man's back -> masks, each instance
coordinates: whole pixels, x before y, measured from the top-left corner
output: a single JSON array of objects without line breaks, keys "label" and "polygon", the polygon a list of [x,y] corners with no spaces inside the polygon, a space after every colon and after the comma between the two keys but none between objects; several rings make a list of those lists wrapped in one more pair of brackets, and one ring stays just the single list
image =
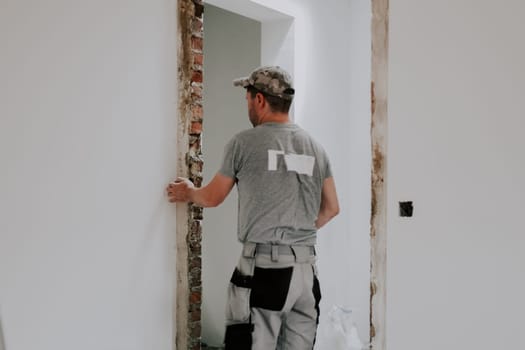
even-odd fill
[{"label": "man's back", "polygon": [[236,179],[239,195],[239,216],[238,235],[241,242],[314,245],[316,233],[315,221],[319,212],[323,180],[331,176],[329,162],[324,150],[305,131],[295,124],[287,123],[265,123],[254,128],[237,134],[226,147],[224,161],[219,173]]}]

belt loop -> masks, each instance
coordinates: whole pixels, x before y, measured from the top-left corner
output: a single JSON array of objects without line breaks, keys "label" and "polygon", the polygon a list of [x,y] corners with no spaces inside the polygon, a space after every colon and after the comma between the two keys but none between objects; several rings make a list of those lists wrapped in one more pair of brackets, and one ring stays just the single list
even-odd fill
[{"label": "belt loop", "polygon": [[253,258],[255,257],[256,249],[256,244],[251,242],[245,242],[243,246],[243,254],[242,252],[243,257],[248,258]]},{"label": "belt loop", "polygon": [[291,249],[295,257],[296,262],[299,263],[305,263],[310,261],[313,255],[314,257],[315,255],[315,248],[312,246],[301,246],[293,245],[292,244]]},{"label": "belt loop", "polygon": [[271,260],[274,262],[278,262],[279,260],[279,246],[277,245],[272,245],[271,248]]},{"label": "belt loop", "polygon": [[291,245],[290,248],[293,254],[294,258],[296,262],[300,262],[300,257],[298,253],[295,248],[297,248],[293,245]]}]

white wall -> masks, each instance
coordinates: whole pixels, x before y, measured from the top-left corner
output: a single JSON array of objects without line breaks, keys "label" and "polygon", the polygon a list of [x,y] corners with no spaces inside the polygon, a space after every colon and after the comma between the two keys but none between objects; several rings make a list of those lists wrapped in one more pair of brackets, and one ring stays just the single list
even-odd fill
[{"label": "white wall", "polygon": [[[523,234],[525,159],[523,155],[525,122],[523,115],[525,44],[523,40],[525,3],[521,1],[423,1],[399,0],[390,3],[390,56],[388,182],[389,193],[387,311],[387,345],[389,350],[436,349],[523,349],[522,327],[525,323],[525,283],[523,276],[525,238]],[[397,201],[414,200],[414,218],[397,218]]]},{"label": "white wall", "polygon": [[[252,70],[260,65],[261,49],[261,23],[210,5],[206,5],[204,19],[204,132],[203,137],[204,181],[208,182],[217,172],[221,164],[224,146],[236,133],[251,127],[248,117],[244,89],[233,86],[232,80],[249,74]],[[225,328],[226,293],[228,283],[241,251],[241,246],[237,239],[237,192],[235,188],[219,207],[205,210],[203,224],[202,272],[203,286],[202,325],[202,338],[204,343],[217,346],[223,343]]]},{"label": "white wall", "polygon": [[[369,264],[370,176],[370,22],[371,10],[369,0],[338,1],[292,0],[255,0],[248,2],[214,0],[210,2],[233,9],[238,5],[245,15],[257,16],[254,11],[246,8],[248,4],[266,6],[281,13],[285,16],[277,21],[279,31],[288,35],[281,45],[283,51],[288,51],[289,45],[293,44],[293,70],[297,93],[293,104],[295,120],[324,145],[331,157],[342,210],[340,216],[319,232],[319,261],[323,298],[321,307],[323,315],[334,305],[344,305],[353,309],[361,336],[367,340],[369,331]],[[262,24],[263,50],[273,47],[279,47],[278,43],[267,40],[276,28],[272,22],[265,23],[269,17],[267,11],[258,11]],[[264,63],[276,63],[287,67],[291,57],[283,53],[273,57],[269,52],[262,52]],[[286,16],[291,16],[294,20],[292,26]],[[322,325],[326,318],[321,317]]]},{"label": "white wall", "polygon": [[[292,18],[288,18],[286,19],[275,19],[261,22],[261,65],[277,65],[294,75],[295,53],[294,47],[295,42],[294,19]],[[289,111],[290,114],[293,118],[293,111]]]},{"label": "white wall", "polygon": [[171,0],[126,1],[120,0],[73,1],[69,0],[21,1],[2,0],[0,14],[0,199],[0,314],[7,350],[67,350],[98,349],[117,350],[170,349],[172,342],[175,259],[174,254],[174,208],[165,201],[164,186],[175,175],[176,115],[176,2]]}]

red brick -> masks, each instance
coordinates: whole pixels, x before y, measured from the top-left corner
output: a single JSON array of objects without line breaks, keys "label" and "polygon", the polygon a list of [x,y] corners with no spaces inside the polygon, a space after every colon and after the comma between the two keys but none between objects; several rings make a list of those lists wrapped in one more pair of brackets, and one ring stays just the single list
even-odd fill
[{"label": "red brick", "polygon": [[202,72],[198,71],[193,71],[192,77],[191,80],[193,82],[197,82],[202,83],[203,81],[203,77]]},{"label": "red brick", "polygon": [[191,123],[190,134],[201,134],[202,130],[202,122],[193,122]]},{"label": "red brick", "polygon": [[203,55],[201,54],[195,54],[194,57],[194,64],[197,65],[203,65]]},{"label": "red brick", "polygon": [[199,37],[194,36],[193,35],[191,39],[192,45],[192,49],[198,51],[202,52],[203,46],[203,39]]},{"label": "red brick", "polygon": [[201,301],[201,292],[192,292],[190,296],[190,304],[200,303]]}]

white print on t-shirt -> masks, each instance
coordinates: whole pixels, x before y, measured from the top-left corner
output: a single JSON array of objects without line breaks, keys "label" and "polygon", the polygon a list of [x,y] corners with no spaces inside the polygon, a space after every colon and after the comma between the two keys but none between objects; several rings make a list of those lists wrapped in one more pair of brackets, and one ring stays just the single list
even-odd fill
[{"label": "white print on t-shirt", "polygon": [[304,174],[309,176],[313,176],[313,169],[315,162],[315,158],[311,156],[298,154],[287,154],[283,151],[275,150],[268,150],[268,171],[276,171],[278,163],[278,156],[281,155],[284,157],[285,164],[287,171],[293,172],[297,172],[299,174]]}]

